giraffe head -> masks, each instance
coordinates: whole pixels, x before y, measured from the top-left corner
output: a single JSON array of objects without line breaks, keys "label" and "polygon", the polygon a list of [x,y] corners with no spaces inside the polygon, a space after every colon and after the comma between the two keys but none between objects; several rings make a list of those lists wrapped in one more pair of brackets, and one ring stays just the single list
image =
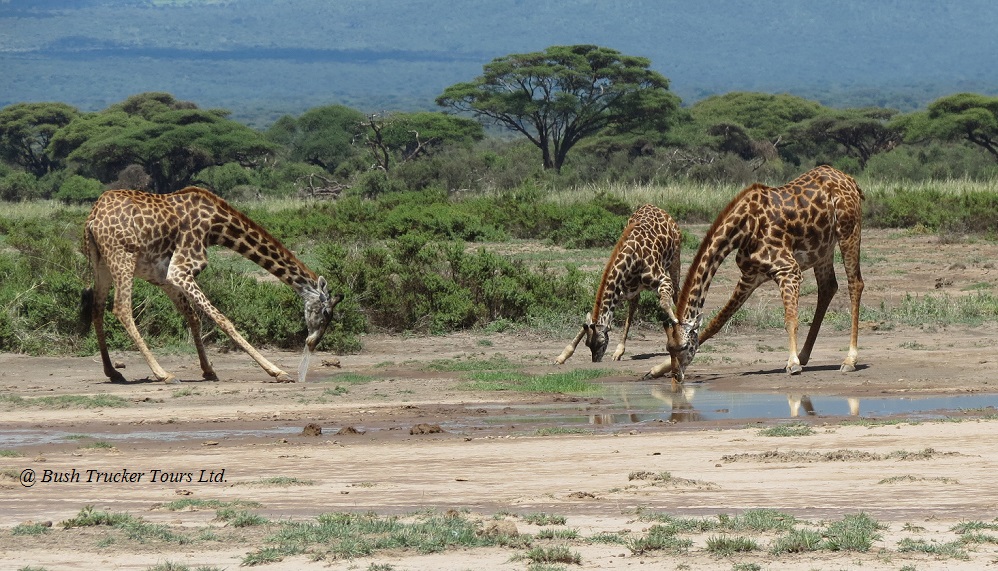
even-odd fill
[{"label": "giraffe head", "polygon": [[325,278],[320,276],[314,285],[303,288],[302,295],[304,302],[305,319],[308,333],[306,340],[306,348],[309,353],[313,352],[324,335],[332,317],[333,309],[343,298],[343,294],[330,295]]},{"label": "giraffe head", "polygon": [[592,361],[597,363],[601,361],[607,349],[609,341],[610,326],[592,322],[592,313],[589,313],[583,325],[585,333],[585,345],[590,348],[592,355]]},{"label": "giraffe head", "polygon": [[684,381],[685,370],[692,360],[699,347],[698,331],[702,323],[702,314],[698,314],[694,319],[677,322],[666,325],[667,343],[667,349],[670,355],[672,363],[672,376],[675,381],[680,382]]}]

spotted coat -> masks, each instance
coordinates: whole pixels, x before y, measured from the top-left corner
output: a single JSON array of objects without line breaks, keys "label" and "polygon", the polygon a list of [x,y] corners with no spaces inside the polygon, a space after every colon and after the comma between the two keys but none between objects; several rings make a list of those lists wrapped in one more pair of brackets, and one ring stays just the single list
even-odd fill
[{"label": "spotted coat", "polygon": [[[858,354],[858,319],[861,296],[864,286],[860,268],[860,253],[863,192],[852,177],[828,166],[819,166],[785,185],[775,188],[756,183],[741,191],[719,215],[705,236],[691,264],[678,297],[677,312],[679,323],[669,328],[667,345],[671,360],[652,369],[646,377],[658,377],[671,370],[674,379],[682,381],[685,369],[699,346],[718,332],[757,287],[770,280],[775,281],[780,289],[789,341],[789,354],[786,371],[796,375],[808,361],[826,310],[838,287],[833,264],[836,244],[842,252],[851,303],[852,325],[849,351],[841,367],[842,371],[854,371]],[[731,297],[701,333],[702,315],[706,294],[720,265],[732,251],[737,251],[735,261],[742,275]],[[798,304],[803,270],[814,269],[818,291],[815,314],[802,350],[797,352]]]}]

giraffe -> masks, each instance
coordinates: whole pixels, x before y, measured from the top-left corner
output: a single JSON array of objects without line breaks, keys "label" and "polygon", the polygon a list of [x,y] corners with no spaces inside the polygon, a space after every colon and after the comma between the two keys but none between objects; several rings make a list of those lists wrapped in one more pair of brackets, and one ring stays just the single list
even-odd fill
[{"label": "giraffe", "polygon": [[[807,363],[827,308],[838,288],[834,267],[834,247],[838,244],[843,257],[851,305],[851,334],[849,351],[840,368],[842,372],[855,371],[858,354],[858,321],[861,296],[864,286],[860,268],[861,221],[862,191],[851,177],[828,166],[818,166],[785,185],[775,188],[756,183],[742,190],[720,214],[707,232],[686,276],[677,304],[678,321],[667,327],[667,348],[671,358],[649,371],[644,378],[657,378],[670,369],[674,381],[682,382],[685,371],[700,345],[717,333],[758,286],[773,279],[780,289],[785,315],[785,326],[789,339],[789,356],[785,370],[792,375],[799,374]],[[703,333],[699,334],[705,297],[713,277],[722,262],[733,250],[737,250],[736,262],[742,274],[729,300],[711,321]],[[812,268],[815,274],[818,291],[814,317],[801,352],[797,352],[798,303],[802,272]]]},{"label": "giraffe", "polygon": [[627,335],[638,304],[638,296],[644,289],[657,290],[660,305],[672,321],[676,319],[672,306],[676,299],[675,285],[679,282],[681,235],[680,230],[669,214],[654,205],[646,204],[637,209],[630,218],[610,257],[597,290],[593,311],[587,315],[580,332],[556,359],[556,364],[562,364],[571,357],[582,338],[591,350],[593,363],[601,361],[608,346],[614,308],[620,300],[628,300],[629,306],[621,340],[612,356],[612,361],[620,360],[625,351]]},{"label": "giraffe", "polygon": [[309,358],[324,334],[331,319],[333,308],[343,299],[341,294],[330,296],[326,279],[318,276],[261,227],[211,192],[197,187],[188,187],[174,193],[154,194],[131,190],[108,190],[98,198],[85,224],[83,250],[93,268],[94,286],[83,291],[81,315],[87,328],[91,322],[97,335],[105,375],[113,382],[124,382],[124,376],[114,368],[109,357],[103,323],[105,300],[114,286],[113,312],[145,358],[155,377],[166,383],[180,383],[176,377],[161,367],[139,333],[132,316],[131,299],[133,278],[138,277],[162,288],[188,323],[198,354],[204,380],[219,380],[206,354],[200,332],[200,321],[195,309],[202,311],[212,319],[273,378],[280,382],[293,382],[294,378],[270,362],[242,337],[227,318],[210,303],[194,279],[207,265],[207,248],[213,245],[222,245],[235,251],[259,265],[296,291],[303,298],[308,332],[298,378],[304,382]]}]

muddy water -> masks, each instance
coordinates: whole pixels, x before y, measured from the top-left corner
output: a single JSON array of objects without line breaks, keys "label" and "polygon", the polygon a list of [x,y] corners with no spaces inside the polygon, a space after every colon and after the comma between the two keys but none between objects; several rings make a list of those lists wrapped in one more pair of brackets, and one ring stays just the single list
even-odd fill
[{"label": "muddy water", "polygon": [[[627,383],[604,383],[603,393],[598,397],[547,401],[540,404],[516,404],[476,405],[477,412],[441,420],[440,425],[448,433],[465,434],[493,429],[514,433],[541,429],[605,429],[612,430],[652,423],[693,423],[711,421],[789,420],[810,417],[904,418],[915,420],[939,418],[961,411],[978,411],[987,414],[998,414],[998,394],[978,394],[922,397],[894,396],[878,398],[774,393],[720,391],[705,385],[691,384],[673,387],[668,383]],[[51,444],[76,443],[81,446],[101,441],[111,444],[127,440],[171,442],[240,439],[280,439],[302,434],[301,423],[275,423],[260,427],[206,429],[160,426],[153,430],[92,431],[82,434],[54,429],[9,429],[0,431],[0,449]],[[383,425],[363,427],[367,431],[398,429]],[[329,434],[335,433],[338,427],[326,426]],[[477,413],[483,408],[489,412],[486,416]]]},{"label": "muddy water", "polygon": [[913,420],[939,418],[956,411],[991,409],[998,414],[998,394],[983,394],[921,397],[897,396],[874,398],[856,398],[844,396],[814,396],[799,394],[718,391],[705,386],[690,385],[672,388],[669,384],[623,383],[606,385],[604,399],[599,414],[588,414],[578,406],[566,404],[561,412],[549,405],[544,407],[533,406],[515,407],[502,422],[557,424],[575,428],[584,425],[621,425],[654,422],[684,422],[767,419],[790,419],[808,417],[858,417],[870,419],[902,416]]}]

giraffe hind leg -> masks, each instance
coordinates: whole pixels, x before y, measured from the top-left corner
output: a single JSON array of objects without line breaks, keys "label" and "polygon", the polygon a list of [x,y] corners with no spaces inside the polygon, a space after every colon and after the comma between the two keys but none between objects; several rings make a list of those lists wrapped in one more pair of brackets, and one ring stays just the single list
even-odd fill
[{"label": "giraffe hind leg", "polygon": [[814,271],[817,284],[817,301],[814,316],[803,347],[798,354],[799,362],[802,367],[807,365],[815,342],[828,307],[837,291],[838,286],[831,258],[828,262],[815,266]]},{"label": "giraffe hind leg", "polygon": [[105,305],[109,291],[106,280],[102,281],[99,276],[95,281],[94,287],[84,290],[81,301],[82,305],[83,318],[89,319],[89,323],[93,328],[97,339],[105,376],[109,378],[112,383],[123,383],[127,380],[114,366],[109,355],[104,328]]},{"label": "giraffe hind leg", "polygon": [[202,370],[204,379],[210,381],[219,381],[218,377],[207,355],[201,335],[200,319],[181,289],[168,285],[162,287],[177,309],[185,318],[187,322],[198,354],[200,366]]},{"label": "giraffe hind leg", "polygon": [[155,377],[162,382],[170,384],[176,384],[180,382],[175,376],[167,372],[161,367],[142,337],[134,321],[131,302],[132,278],[128,277],[118,277],[116,280],[113,312],[120,322],[146,360]]}]

